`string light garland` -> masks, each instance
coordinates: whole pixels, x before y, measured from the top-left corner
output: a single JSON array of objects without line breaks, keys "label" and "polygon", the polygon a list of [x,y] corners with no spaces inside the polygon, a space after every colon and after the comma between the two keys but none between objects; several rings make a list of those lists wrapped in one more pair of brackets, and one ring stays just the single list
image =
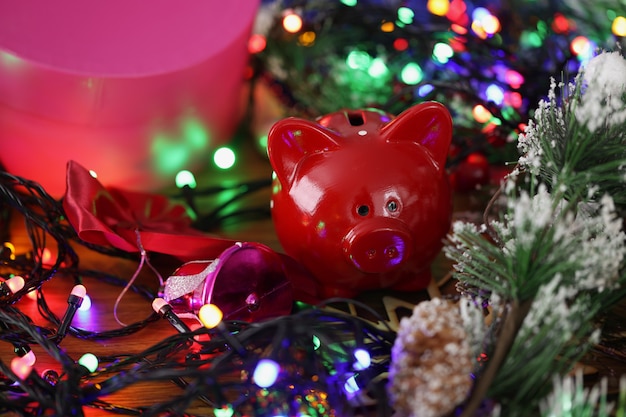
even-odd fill
[{"label": "string light garland", "polygon": [[[591,1],[543,2],[468,2],[461,0],[410,1],[406,2],[365,0],[339,2],[331,0],[279,0],[263,2],[254,32],[257,47],[250,50],[258,76],[269,82],[292,114],[312,118],[344,108],[377,107],[395,115],[417,102],[428,100],[444,101],[451,110],[455,126],[454,145],[448,165],[453,169],[472,153],[482,152],[495,166],[516,160],[515,140],[532,114],[535,105],[545,96],[550,76],[576,72],[593,54],[597,48],[614,48],[623,43],[622,24],[626,10],[612,2],[606,2],[606,8]],[[302,22],[293,27],[289,22]]]},{"label": "string light garland", "polygon": [[[138,353],[114,353],[99,357],[87,352],[77,359],[71,357],[59,346],[65,336],[96,340],[126,336],[145,327],[169,313],[166,304],[151,291],[131,285],[130,289],[154,302],[155,311],[145,319],[118,329],[100,332],[88,331],[71,325],[72,318],[88,295],[82,279],[88,277],[122,288],[128,284],[124,278],[98,271],[79,268],[79,257],[72,245],[83,243],[65,223],[62,205],[49,196],[37,183],[0,171],[0,190],[5,197],[1,207],[23,217],[33,247],[27,254],[13,253],[1,261],[0,272],[5,279],[2,283],[11,288],[0,301],[0,339],[14,344],[17,355],[9,365],[0,360],[0,412],[15,412],[28,415],[81,415],[84,406],[110,412],[141,416],[186,415],[186,409],[193,401],[201,401],[218,415],[274,415],[279,411],[292,414],[305,412],[312,416],[333,415],[337,409],[347,416],[360,407],[372,407],[371,403],[363,404],[354,390],[345,390],[347,382],[364,389],[369,386],[383,408],[387,407],[383,378],[395,335],[392,330],[343,312],[343,304],[357,302],[350,300],[328,300],[325,306],[314,307],[303,305],[291,315],[259,323],[225,322],[212,305],[205,305],[200,316],[207,324],[193,332],[175,318],[170,317],[180,332]],[[167,400],[147,407],[129,407],[109,403],[102,398],[127,387],[153,381],[173,381],[181,390]],[[67,311],[62,320],[52,312],[40,286],[57,275],[74,277],[75,285],[68,297]],[[50,326],[37,325],[14,305],[21,298],[35,292],[39,310]],[[31,346],[36,346],[57,363],[58,369],[37,370]],[[47,265],[42,262],[42,249],[50,238],[60,247]],[[278,365],[273,378],[258,370],[271,359]],[[129,256],[115,250],[86,245],[108,256]],[[379,323],[384,321],[369,307],[361,305]]]},{"label": "string light garland", "polygon": [[[41,289],[43,283],[61,274],[71,277],[77,287],[89,276],[122,288],[129,283],[122,277],[79,267],[79,256],[73,246],[77,244],[106,255],[138,260],[131,254],[81,241],[64,220],[62,205],[50,197],[39,185],[2,171],[0,175],[0,218],[4,220],[15,214],[23,216],[32,249],[26,253],[17,253],[10,243],[8,221],[0,224],[0,236],[6,240],[0,252],[0,272],[5,287],[0,302],[0,339],[12,344],[16,355],[9,364],[0,361],[0,411],[28,415],[81,415],[84,406],[127,415],[186,415],[190,405],[199,400],[217,416],[348,415],[369,413],[392,415],[385,387],[395,335],[392,330],[343,312],[338,307],[358,305],[381,324],[385,321],[367,306],[352,300],[329,300],[317,307],[303,306],[291,315],[259,323],[225,322],[217,315],[202,315],[204,327],[191,331],[171,318],[179,332],[137,353],[115,353],[97,356],[87,353],[76,360],[58,346],[66,328],[68,337],[102,339],[125,336],[145,327],[168,313],[160,301],[146,319],[112,331],[90,332],[67,324],[72,314],[60,319],[53,314]],[[398,57],[411,54],[414,40],[446,28],[447,37],[431,45],[432,67],[411,62],[402,67],[402,85],[393,83],[391,92],[375,82],[388,109],[425,97],[445,97],[457,110],[462,151],[484,149],[472,140],[519,129],[533,97],[529,80],[530,70],[501,68],[503,81],[479,88],[490,77],[472,79],[474,60],[510,59],[514,55],[491,54],[504,49],[495,42],[504,25],[490,11],[462,9],[463,1],[431,1],[426,6],[435,19],[410,7],[390,8],[385,4],[370,8],[385,20],[372,20],[370,15],[352,15],[365,25],[376,25],[374,43],[402,29],[415,31],[392,41]],[[509,297],[520,297],[510,310],[516,313],[495,322],[498,326],[509,320],[535,338],[512,343],[514,357],[501,374],[491,375],[496,381],[489,394],[498,400],[507,399],[508,389],[533,393],[539,388],[529,377],[523,386],[515,383],[507,369],[545,369],[538,352],[534,355],[523,342],[531,340],[538,350],[552,340],[534,332],[539,329],[560,331],[570,315],[556,318],[547,314],[576,313],[584,325],[576,334],[584,343],[572,346],[571,339],[562,341],[559,372],[591,345],[596,306],[612,305],[623,293],[623,287],[613,293],[595,293],[595,288],[584,288],[586,297],[579,304],[564,302],[550,312],[540,310],[555,300],[537,298],[538,311],[529,313],[530,304],[537,294],[559,295],[557,287],[538,281],[538,274],[527,274],[532,283]],[[449,253],[468,269],[459,272],[461,279],[473,275],[466,256],[470,252],[484,268],[470,285],[458,287],[479,301],[502,286],[501,274],[493,276],[483,273],[499,266],[492,259],[509,260],[507,251],[486,241],[477,246],[472,238],[483,236],[483,229],[457,229],[456,239],[468,238],[468,248],[457,247]],[[196,208],[198,228],[210,228],[233,215],[245,215],[247,211],[227,212],[228,205],[245,195],[269,185],[269,179],[242,185],[201,190],[187,177],[178,196],[196,207],[196,198],[225,190],[237,190],[237,195],[204,217]],[[145,407],[110,404],[103,398],[133,385],[154,381],[171,381],[180,389],[170,398]],[[336,61],[360,74],[361,80],[398,74],[377,53],[351,50],[345,60]],[[550,57],[549,65],[566,65],[589,51],[590,40],[577,37],[566,18],[554,15],[553,32],[566,34],[577,42],[560,45],[567,54]],[[301,16],[302,27],[289,25],[290,41],[297,39],[300,48],[323,43],[322,26],[312,25],[305,3],[298,2],[291,12]],[[517,53],[526,68],[533,68],[530,52],[548,38],[544,23],[521,37],[528,48]],[[50,325],[37,325],[15,305],[19,299],[35,292],[39,310]],[[32,348],[36,346],[58,363],[59,371],[49,369],[39,372]],[[331,15],[363,3],[347,0],[334,3]],[[486,43],[485,54],[464,58],[465,48]],[[129,288],[151,301],[159,299],[154,292],[130,284]],[[497,365],[500,344],[480,358]],[[560,271],[567,267],[568,276],[575,276],[581,265],[556,262]],[[311,104],[294,106],[302,112],[316,112],[322,107]],[[568,226],[539,236],[583,230]],[[482,391],[475,388],[470,404],[480,403]],[[517,323],[526,316],[539,321],[539,325]],[[555,68],[542,68],[532,76],[542,77]],[[488,380],[488,364],[479,375],[482,381]],[[614,35],[619,36],[620,21],[616,15]],[[45,255],[50,243],[57,249],[53,255]],[[425,30],[409,29],[418,20]],[[437,68],[443,79],[431,79]],[[82,290],[69,297],[87,297]],[[78,303],[72,299],[70,306],[74,314]],[[527,406],[521,393],[515,400]],[[287,83],[273,73],[274,82]],[[624,272],[620,269],[619,282],[624,283]],[[265,50],[270,51],[273,39],[269,39]],[[544,203],[530,208],[553,207]],[[565,223],[578,217],[562,217]],[[593,300],[594,309],[583,304]],[[573,256],[576,263],[586,256]],[[440,65],[452,65],[449,72]]]},{"label": "string light garland", "polygon": [[[172,199],[182,199],[192,211],[195,218],[193,225],[196,229],[205,231],[214,230],[228,220],[236,219],[240,220],[247,219],[269,218],[270,214],[268,205],[253,207],[246,206],[235,210],[231,209],[235,203],[258,192],[268,189],[271,185],[271,177],[232,184],[222,184],[200,188],[192,187],[187,182],[181,182],[179,186],[180,192],[172,194]],[[199,208],[201,200],[208,198],[218,202],[206,212]],[[221,200],[216,198],[223,193],[228,194]],[[186,180],[195,183],[195,178]]]}]

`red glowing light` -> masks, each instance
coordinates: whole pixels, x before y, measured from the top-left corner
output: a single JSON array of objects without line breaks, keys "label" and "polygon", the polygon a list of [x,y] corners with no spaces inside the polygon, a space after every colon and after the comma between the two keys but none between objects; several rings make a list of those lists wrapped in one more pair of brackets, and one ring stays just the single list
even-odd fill
[{"label": "red glowing light", "polygon": [[253,54],[258,53],[264,50],[267,44],[265,36],[261,34],[252,34],[248,41],[248,49],[249,53]]},{"label": "red glowing light", "polygon": [[569,20],[562,14],[558,13],[556,13],[554,19],[552,23],[552,29],[553,29],[555,33],[566,33],[571,29]]},{"label": "red glowing light", "polygon": [[509,105],[515,108],[519,108],[523,105],[523,100],[521,94],[517,92],[510,92],[505,94],[505,98],[504,100],[505,104]]},{"label": "red glowing light", "polygon": [[40,251],[41,258],[41,262],[45,265],[52,265],[54,262],[54,258],[52,253],[50,249],[46,248],[42,248],[44,249]]},{"label": "red glowing light", "polygon": [[465,26],[469,23],[469,19],[466,14],[467,7],[463,0],[451,0],[448,11],[445,16],[451,21],[460,25]]},{"label": "red glowing light", "polygon": [[464,38],[457,37],[449,40],[449,45],[455,53],[458,53],[466,51],[466,47],[464,42]]},{"label": "red glowing light", "polygon": [[519,88],[524,82],[524,77],[518,72],[514,70],[508,70],[506,71],[505,76],[505,81],[513,88]]},{"label": "red glowing light", "polygon": [[467,28],[459,24],[455,23],[454,23],[452,24],[451,25],[451,30],[460,35],[466,35],[468,31]]},{"label": "red glowing light", "polygon": [[403,51],[407,49],[409,45],[408,41],[406,39],[402,38],[398,38],[394,40],[393,45],[394,49],[398,51]]}]

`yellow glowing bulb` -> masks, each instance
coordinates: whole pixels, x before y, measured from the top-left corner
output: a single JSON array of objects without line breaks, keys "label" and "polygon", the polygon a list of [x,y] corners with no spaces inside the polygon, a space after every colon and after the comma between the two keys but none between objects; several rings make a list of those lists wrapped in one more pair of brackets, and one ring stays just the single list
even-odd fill
[{"label": "yellow glowing bulb", "polygon": [[428,0],[427,7],[428,11],[433,14],[439,16],[445,16],[448,12],[450,5],[449,0]]},{"label": "yellow glowing bulb", "polygon": [[489,16],[484,16],[481,20],[481,24],[485,32],[492,35],[500,31],[501,27],[499,19],[496,16],[492,15],[487,15]]},{"label": "yellow glowing bulb", "polygon": [[14,260],[16,259],[15,254],[15,246],[10,242],[4,242],[3,245],[8,251],[8,255],[10,260]]},{"label": "yellow glowing bulb", "polygon": [[473,108],[472,112],[473,116],[477,122],[481,123],[485,123],[489,121],[490,120],[492,116],[489,110],[483,106],[481,105],[477,105]]},{"label": "yellow glowing bulb", "polygon": [[283,27],[287,32],[294,33],[298,32],[302,28],[303,24],[301,17],[294,13],[288,13],[283,19]]},{"label": "yellow glowing bulb", "polygon": [[617,36],[626,36],[626,18],[622,16],[618,16],[613,20],[612,27],[612,33]]},{"label": "yellow glowing bulb", "polygon": [[386,32],[391,32],[394,30],[395,26],[393,22],[391,22],[387,21],[389,22],[384,22],[381,26],[381,31]]},{"label": "yellow glowing bulb", "polygon": [[198,317],[204,326],[209,329],[216,327],[222,321],[223,315],[222,311],[216,305],[212,304],[204,304],[200,309],[198,313]]},{"label": "yellow glowing bulb", "polygon": [[471,27],[475,34],[481,39],[486,39],[488,35],[479,21],[475,20],[471,23]]},{"label": "yellow glowing bulb", "polygon": [[315,32],[311,31],[307,31],[303,33],[298,37],[299,42],[304,46],[311,46],[315,42],[316,36]]}]

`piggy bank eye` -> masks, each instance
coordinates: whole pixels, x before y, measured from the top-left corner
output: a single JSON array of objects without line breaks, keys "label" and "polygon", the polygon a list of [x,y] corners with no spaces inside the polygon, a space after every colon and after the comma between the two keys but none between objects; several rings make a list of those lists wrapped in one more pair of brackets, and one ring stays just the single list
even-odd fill
[{"label": "piggy bank eye", "polygon": [[386,207],[389,212],[396,212],[398,209],[398,205],[397,201],[393,200],[391,200],[387,203]]},{"label": "piggy bank eye", "polygon": [[367,216],[369,213],[369,206],[365,205],[359,205],[357,209],[357,214],[360,216]]}]

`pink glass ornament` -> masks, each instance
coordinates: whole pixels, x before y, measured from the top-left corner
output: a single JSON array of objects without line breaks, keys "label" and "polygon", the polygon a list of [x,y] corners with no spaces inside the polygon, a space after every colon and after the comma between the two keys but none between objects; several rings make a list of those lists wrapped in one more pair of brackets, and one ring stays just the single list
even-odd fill
[{"label": "pink glass ornament", "polygon": [[301,273],[289,259],[260,243],[245,242],[238,243],[227,249],[215,260],[202,260],[187,262],[177,269],[166,281],[163,291],[163,299],[169,303],[176,314],[181,317],[196,317],[201,307],[206,304],[214,304],[222,310],[225,320],[238,320],[253,322],[290,313],[294,299],[294,292],[290,277]]}]

